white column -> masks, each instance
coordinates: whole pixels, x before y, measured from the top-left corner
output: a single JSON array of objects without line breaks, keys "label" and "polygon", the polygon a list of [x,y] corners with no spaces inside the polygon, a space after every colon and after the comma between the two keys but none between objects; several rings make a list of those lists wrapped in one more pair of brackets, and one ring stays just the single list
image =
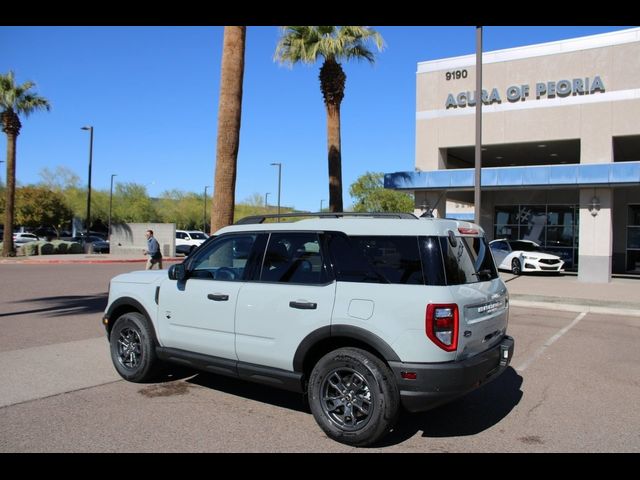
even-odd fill
[{"label": "white column", "polygon": [[607,283],[611,281],[612,252],[612,224],[613,192],[612,188],[581,188],[580,193],[579,245],[578,281],[596,283]]}]

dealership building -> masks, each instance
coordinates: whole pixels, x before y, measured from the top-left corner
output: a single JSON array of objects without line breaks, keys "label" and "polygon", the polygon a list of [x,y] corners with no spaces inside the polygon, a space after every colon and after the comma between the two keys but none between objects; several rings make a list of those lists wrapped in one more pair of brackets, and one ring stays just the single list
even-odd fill
[{"label": "dealership building", "polygon": [[[611,33],[483,53],[481,213],[480,222],[489,239],[505,238],[533,240],[565,260],[567,270],[576,270],[580,281],[609,283],[612,273],[640,274],[640,27]],[[475,54],[418,63],[416,85],[416,154],[414,171],[385,174],[385,187],[414,192],[417,211],[431,210],[435,216],[465,218],[457,207],[467,206],[472,213],[474,194],[475,92]]]}]

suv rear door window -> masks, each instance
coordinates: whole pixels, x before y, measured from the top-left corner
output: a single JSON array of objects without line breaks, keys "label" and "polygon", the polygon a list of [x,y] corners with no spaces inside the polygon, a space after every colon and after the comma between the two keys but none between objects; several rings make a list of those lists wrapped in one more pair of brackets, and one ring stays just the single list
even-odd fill
[{"label": "suv rear door window", "polygon": [[308,284],[324,284],[327,280],[320,247],[319,237],[317,233],[286,232],[282,233],[272,233],[270,236],[261,271],[260,280],[270,282]]}]

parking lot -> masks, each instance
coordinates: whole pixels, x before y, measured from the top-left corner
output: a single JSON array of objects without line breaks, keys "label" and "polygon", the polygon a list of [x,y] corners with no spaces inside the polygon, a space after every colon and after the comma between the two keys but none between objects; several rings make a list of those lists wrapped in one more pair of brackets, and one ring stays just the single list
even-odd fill
[{"label": "parking lot", "polygon": [[[0,264],[0,430],[0,452],[349,452],[359,450],[327,440],[299,395],[222,377],[182,370],[156,384],[133,384],[121,380],[112,367],[100,319],[106,300],[108,280],[117,273],[140,269],[144,264],[50,265]],[[512,305],[509,332],[517,341],[512,366],[502,377],[454,403],[420,414],[403,416],[395,430],[379,446],[359,451],[404,452],[640,452],[640,411],[635,407],[640,394],[640,317],[596,313],[585,300],[583,312]],[[546,298],[515,280],[506,283],[510,290],[526,292],[544,304]],[[563,279],[549,279],[556,293]],[[575,278],[564,282],[571,291]]]}]

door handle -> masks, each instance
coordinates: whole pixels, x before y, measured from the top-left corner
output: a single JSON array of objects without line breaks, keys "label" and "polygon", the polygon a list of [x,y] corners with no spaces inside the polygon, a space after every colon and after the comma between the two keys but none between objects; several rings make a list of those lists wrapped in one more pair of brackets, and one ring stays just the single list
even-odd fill
[{"label": "door handle", "polygon": [[229,297],[229,295],[223,294],[208,294],[207,297],[209,300],[218,301],[228,301]]},{"label": "door handle", "polygon": [[317,303],[308,302],[290,301],[288,305],[292,308],[301,309],[316,309],[317,307]]}]

